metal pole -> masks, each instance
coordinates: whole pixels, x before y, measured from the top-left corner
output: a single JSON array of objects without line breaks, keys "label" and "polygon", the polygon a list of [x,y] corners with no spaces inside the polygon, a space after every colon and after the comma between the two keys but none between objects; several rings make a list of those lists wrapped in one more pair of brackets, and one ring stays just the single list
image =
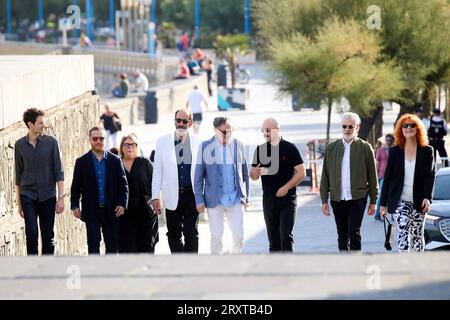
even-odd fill
[{"label": "metal pole", "polygon": [[157,23],[156,12],[156,0],[152,0],[151,3],[151,23],[152,21],[155,25],[155,27]]},{"label": "metal pole", "polygon": [[133,30],[134,42],[133,51],[139,51],[139,39],[138,18],[138,5],[137,0],[133,0]]},{"label": "metal pole", "polygon": [[249,1],[251,0],[245,0],[244,16],[245,20],[245,34],[250,35],[250,29],[249,16],[250,12],[249,7]]},{"label": "metal pole", "polygon": [[86,7],[87,21],[87,25],[86,29],[88,38],[92,41],[93,40],[92,19],[93,21],[93,5],[92,0],[86,0]]},{"label": "metal pole", "polygon": [[196,0],[195,17],[196,22],[195,33],[195,37],[197,40],[200,36],[200,0]]},{"label": "metal pole", "polygon": [[115,13],[114,0],[110,0],[109,3],[109,19],[111,31],[115,29]]},{"label": "metal pole", "polygon": [[154,56],[155,58],[155,43],[154,38],[155,24],[152,22],[150,22],[148,26],[148,48],[149,56],[153,58]]},{"label": "metal pole", "polygon": [[11,0],[7,0],[7,34],[11,34],[12,33],[11,22]]},{"label": "metal pole", "polygon": [[[79,29],[73,29],[74,33],[75,42],[75,46],[77,46],[78,42],[79,34]],[[76,6],[78,6],[78,0],[73,0],[73,4]]]},{"label": "metal pole", "polygon": [[44,25],[43,8],[43,2],[42,0],[38,0],[38,15],[39,25],[41,29]]}]

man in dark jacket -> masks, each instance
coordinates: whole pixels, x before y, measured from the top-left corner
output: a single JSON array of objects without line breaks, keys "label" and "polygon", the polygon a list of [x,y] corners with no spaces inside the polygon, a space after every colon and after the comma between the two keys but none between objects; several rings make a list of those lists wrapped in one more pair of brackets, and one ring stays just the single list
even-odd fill
[{"label": "man in dark jacket", "polygon": [[[105,150],[105,133],[103,129],[98,127],[93,127],[89,132],[89,139],[92,149],[84,155],[76,160],[71,191],[71,209],[75,217],[82,220],[86,223],[87,232],[88,250],[89,254],[98,254],[100,246],[101,233],[102,231],[107,253],[118,253],[118,217],[123,214],[128,202],[128,185],[123,165],[119,157]],[[81,210],[79,205],[81,195]]]}]

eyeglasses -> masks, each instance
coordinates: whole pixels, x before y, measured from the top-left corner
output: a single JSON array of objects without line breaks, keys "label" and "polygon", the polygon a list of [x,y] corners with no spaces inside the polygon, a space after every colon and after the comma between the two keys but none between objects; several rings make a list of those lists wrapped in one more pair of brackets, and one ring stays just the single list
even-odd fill
[{"label": "eyeglasses", "polygon": [[102,143],[104,141],[105,137],[91,137],[91,139],[95,142],[97,142],[99,139]]},{"label": "eyeglasses", "polygon": [[344,129],[348,129],[346,128],[351,129],[352,129],[355,127],[352,125],[342,125],[343,130]]},{"label": "eyeglasses", "polygon": [[278,130],[278,128],[262,128],[261,131],[263,133],[270,133],[272,129],[273,130]]},{"label": "eyeglasses", "polygon": [[136,148],[137,146],[137,144],[135,143],[130,143],[132,144],[128,143],[124,143],[123,146],[125,148]]},{"label": "eyeglasses", "polygon": [[417,124],[416,126],[416,123],[403,123],[402,126],[402,128],[406,129],[409,128],[416,128]]},{"label": "eyeglasses", "polygon": [[190,120],[177,118],[175,119],[177,123],[181,123],[182,121],[183,124],[187,124],[190,122],[188,121]]}]

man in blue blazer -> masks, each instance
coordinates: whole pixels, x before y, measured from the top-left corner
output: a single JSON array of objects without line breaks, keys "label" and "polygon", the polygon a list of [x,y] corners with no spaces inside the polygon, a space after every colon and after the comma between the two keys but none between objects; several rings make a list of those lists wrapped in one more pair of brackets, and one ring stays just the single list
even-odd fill
[{"label": "man in blue blazer", "polygon": [[224,216],[226,215],[233,239],[232,253],[240,253],[243,246],[243,219],[244,207],[248,205],[249,183],[249,177],[245,151],[242,143],[236,139],[231,138],[231,126],[227,117],[216,117],[213,123],[216,134],[213,138],[202,143],[199,149],[194,180],[194,191],[197,209],[201,213],[208,208],[208,218],[211,235],[211,254],[221,254],[223,249]]},{"label": "man in blue blazer", "polygon": [[[89,254],[99,254],[101,235],[102,231],[106,249],[106,253],[118,253],[118,218],[123,214],[128,202],[128,185],[123,165],[119,157],[105,150],[105,132],[103,128],[97,127],[93,127],[89,132],[89,139],[92,149],[84,155],[76,160],[71,189],[71,209],[75,217],[85,222],[87,231],[88,250]],[[80,196],[81,198],[81,209],[80,206]]]}]

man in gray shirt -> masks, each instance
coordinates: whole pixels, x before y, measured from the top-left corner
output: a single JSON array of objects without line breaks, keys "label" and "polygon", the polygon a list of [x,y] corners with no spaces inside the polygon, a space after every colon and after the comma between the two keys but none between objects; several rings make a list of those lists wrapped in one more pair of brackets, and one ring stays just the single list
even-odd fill
[{"label": "man in gray shirt", "polygon": [[[38,216],[42,242],[42,254],[53,254],[55,245],[54,238],[54,232],[55,210],[58,215],[64,211],[64,176],[58,143],[54,137],[44,134],[44,112],[35,108],[31,108],[24,111],[23,120],[28,128],[28,134],[15,142],[16,199],[20,216],[25,219],[25,229],[28,255],[38,255]],[[58,188],[58,196],[56,199],[56,184]]]}]

